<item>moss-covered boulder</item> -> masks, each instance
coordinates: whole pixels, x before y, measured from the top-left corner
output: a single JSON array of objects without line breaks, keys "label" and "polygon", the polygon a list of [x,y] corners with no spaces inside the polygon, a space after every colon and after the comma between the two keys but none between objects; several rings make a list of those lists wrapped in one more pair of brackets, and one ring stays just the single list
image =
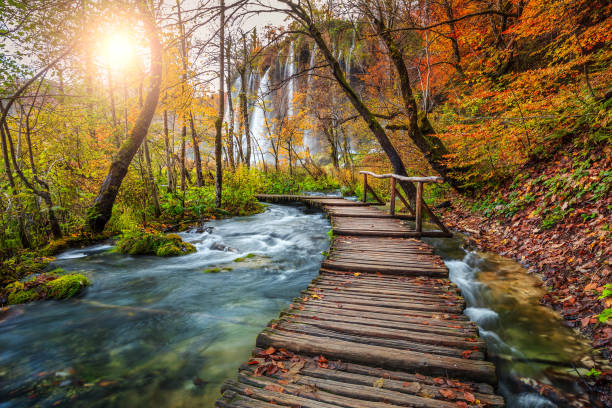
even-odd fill
[{"label": "moss-covered boulder", "polygon": [[48,299],[66,299],[74,296],[90,285],[90,281],[83,274],[70,273],[66,273],[61,269],[57,269],[50,272],[43,273],[24,281],[16,281],[6,286],[5,290],[8,304],[16,304],[25,303],[37,300]]},{"label": "moss-covered boulder", "polygon": [[46,283],[45,285],[46,297],[56,299],[66,299],[72,297],[90,284],[89,280],[84,275],[78,274],[67,274]]},{"label": "moss-covered boulder", "polygon": [[131,231],[123,234],[117,242],[117,250],[122,253],[133,255],[155,255],[164,257],[171,256],[177,256],[184,255],[196,252],[196,248],[192,245],[182,240],[180,236],[176,234],[171,234],[151,233],[140,231]]}]

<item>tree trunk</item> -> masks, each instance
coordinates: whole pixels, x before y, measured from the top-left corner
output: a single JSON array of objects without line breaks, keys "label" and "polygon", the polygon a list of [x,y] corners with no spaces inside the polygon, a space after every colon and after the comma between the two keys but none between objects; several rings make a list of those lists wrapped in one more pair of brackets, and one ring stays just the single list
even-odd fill
[{"label": "tree trunk", "polygon": [[[161,214],[161,210],[157,188],[153,173],[150,154],[146,135],[143,142],[144,144],[144,152],[147,171],[147,176],[150,187],[150,193],[153,200],[154,209],[154,213],[155,217],[159,217]],[[143,106],[143,91],[142,80],[139,89],[139,104],[141,110]]]},{"label": "tree trunk", "polygon": [[180,187],[182,191],[186,191],[186,164],[185,166],[186,158],[186,139],[187,133],[186,122],[186,118],[183,114],[183,123],[181,133],[181,142],[180,161],[181,183]]},{"label": "tree trunk", "polygon": [[87,222],[90,229],[94,232],[101,232],[112,215],[112,209],[123,180],[128,170],[130,164],[146,135],[157,106],[160,92],[162,55],[162,48],[153,16],[142,3],[140,6],[150,43],[151,59],[151,75],[148,93],[143,107],[125,143],[120,148],[116,157],[111,164],[107,177],[102,184],[97,197],[88,211]]},{"label": "tree trunk", "polygon": [[233,138],[234,130],[234,113],[232,97],[231,80],[231,68],[230,64],[231,54],[231,38],[229,35],[227,38],[227,53],[225,57],[227,66],[226,74],[227,88],[227,94],[229,118],[227,140],[227,154],[230,165],[232,169],[235,169],[234,149],[234,142]]},{"label": "tree trunk", "polygon": [[199,140],[195,126],[193,115],[193,112],[190,111],[190,124],[192,140],[194,152],[194,159],[196,171],[196,182],[198,187],[203,187],[204,183],[202,171],[201,157],[199,147]]},{"label": "tree trunk", "polygon": [[224,57],[225,46],[224,45],[224,38],[225,34],[224,30],[225,20],[225,4],[224,0],[219,0],[220,12],[219,51],[219,105],[218,116],[215,125],[216,125],[215,148],[215,164],[216,168],[215,183],[215,206],[220,209],[222,202],[222,126],[224,114]]},{"label": "tree trunk", "polygon": [[171,149],[169,136],[168,121],[168,117],[167,110],[164,109],[163,114],[163,127],[165,144],[166,156],[167,169],[168,183],[168,191],[172,192],[176,192],[176,178],[174,172],[173,155]]}]

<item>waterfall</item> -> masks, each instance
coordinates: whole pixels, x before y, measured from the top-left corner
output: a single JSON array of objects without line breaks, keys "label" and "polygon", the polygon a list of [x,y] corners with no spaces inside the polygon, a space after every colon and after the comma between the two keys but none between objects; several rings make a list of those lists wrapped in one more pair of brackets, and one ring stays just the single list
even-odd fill
[{"label": "waterfall", "polygon": [[266,111],[264,108],[264,104],[269,100],[269,82],[270,68],[268,68],[261,79],[259,85],[257,92],[257,98],[254,104],[252,116],[250,123],[250,130],[254,143],[254,151],[257,152],[257,148],[256,145],[259,145],[264,151],[267,144],[266,140]]},{"label": "waterfall", "polygon": [[[317,44],[314,42],[312,51],[310,56],[309,67],[309,71],[307,79],[307,89],[306,91],[309,98],[312,90],[312,85],[311,85],[313,74],[313,69],[315,65],[316,61]],[[315,154],[315,146],[314,141],[312,135],[312,130],[308,128],[304,130],[303,137],[303,143],[304,147],[308,149],[310,153]]]},{"label": "waterfall", "polygon": [[353,29],[353,33],[351,46],[348,52],[347,58],[346,61],[346,72],[347,80],[350,82],[352,58],[355,46],[356,37],[356,33]]},{"label": "waterfall", "polygon": [[284,71],[284,77],[288,80],[287,89],[287,116],[291,118],[294,114],[294,110],[293,103],[295,87],[295,78],[293,77],[295,74],[294,51],[293,41],[290,45],[290,50],[289,55],[286,61]]}]

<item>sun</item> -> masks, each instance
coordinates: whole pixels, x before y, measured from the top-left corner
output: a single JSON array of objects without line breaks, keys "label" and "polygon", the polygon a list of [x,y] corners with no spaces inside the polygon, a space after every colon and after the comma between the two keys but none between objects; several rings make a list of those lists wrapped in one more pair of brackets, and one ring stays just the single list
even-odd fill
[{"label": "sun", "polygon": [[109,65],[114,68],[123,68],[130,64],[134,58],[136,50],[133,39],[127,33],[115,32],[105,39],[103,50],[104,56]]}]

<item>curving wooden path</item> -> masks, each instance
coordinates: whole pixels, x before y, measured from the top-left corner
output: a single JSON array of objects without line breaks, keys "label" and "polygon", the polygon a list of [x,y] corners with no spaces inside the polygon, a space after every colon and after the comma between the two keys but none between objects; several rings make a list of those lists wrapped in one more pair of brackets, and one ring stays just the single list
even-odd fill
[{"label": "curving wooden path", "polygon": [[335,238],[318,276],[298,298],[258,335],[252,359],[240,367],[237,380],[228,380],[222,387],[222,396],[216,403],[216,407],[307,407],[316,408],[349,407],[358,408],[504,406],[503,398],[495,394],[496,377],[494,365],[485,360],[485,344],[478,336],[477,326],[462,314],[465,304],[457,287],[448,280],[448,270],[430,246],[411,237],[415,232],[398,217],[391,216],[366,204],[338,198],[303,196],[267,196],[259,196],[261,201],[278,202],[300,201],[323,209],[330,215]]}]

